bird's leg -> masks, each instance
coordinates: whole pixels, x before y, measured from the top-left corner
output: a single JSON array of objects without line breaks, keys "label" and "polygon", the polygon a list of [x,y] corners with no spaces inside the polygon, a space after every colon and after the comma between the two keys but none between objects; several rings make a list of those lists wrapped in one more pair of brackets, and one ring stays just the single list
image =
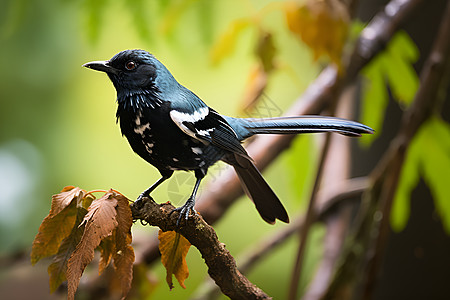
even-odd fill
[{"label": "bird's leg", "polygon": [[141,201],[143,197],[149,197],[150,193],[155,189],[162,183],[171,177],[173,173],[173,171],[162,174],[162,177],[159,179],[151,186],[139,195],[139,196],[136,201]]},{"label": "bird's leg", "polygon": [[170,216],[175,211],[179,212],[179,216],[177,220],[177,226],[179,226],[180,221],[184,216],[185,220],[187,220],[189,216],[191,210],[195,213],[197,212],[194,208],[196,195],[200,184],[205,175],[202,171],[194,173],[196,174],[196,182],[193,191],[191,195],[183,206],[176,208],[170,212]]}]

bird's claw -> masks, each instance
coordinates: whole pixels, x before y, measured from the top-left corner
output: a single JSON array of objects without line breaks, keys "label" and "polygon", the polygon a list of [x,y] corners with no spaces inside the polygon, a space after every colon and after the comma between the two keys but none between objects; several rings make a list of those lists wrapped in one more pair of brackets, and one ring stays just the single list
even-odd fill
[{"label": "bird's claw", "polygon": [[142,201],[142,198],[146,196],[144,193],[141,193],[138,197],[135,202],[137,202]]},{"label": "bird's claw", "polygon": [[180,223],[180,222],[183,218],[187,221],[189,217],[189,215],[191,211],[195,213],[197,213],[194,207],[195,203],[193,199],[189,198],[186,203],[182,206],[174,209],[169,213],[169,216],[171,216],[173,212],[177,211],[179,214],[176,224],[178,228]]}]

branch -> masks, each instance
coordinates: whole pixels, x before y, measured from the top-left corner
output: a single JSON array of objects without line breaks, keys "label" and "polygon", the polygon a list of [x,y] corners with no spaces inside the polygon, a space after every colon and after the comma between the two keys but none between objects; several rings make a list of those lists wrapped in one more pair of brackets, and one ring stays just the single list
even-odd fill
[{"label": "branch", "polygon": [[315,204],[319,187],[323,174],[325,163],[330,145],[331,135],[329,132],[325,137],[325,141],[321,151],[318,168],[313,188],[310,197],[303,226],[299,230],[300,243],[298,249],[296,259],[293,270],[290,283],[288,297],[289,300],[295,300],[297,296],[297,293],[302,270],[307,241],[309,236],[310,229],[314,222],[315,215],[314,212]]},{"label": "branch", "polygon": [[[418,90],[413,103],[403,116],[401,128],[396,137],[392,142],[385,156],[384,161],[380,168],[375,170],[374,174],[375,180],[372,196],[379,198],[380,206],[380,210],[383,217],[380,222],[379,227],[379,234],[373,244],[374,254],[369,260],[367,270],[367,274],[364,291],[366,299],[373,294],[373,290],[377,279],[384,252],[389,234],[389,220],[392,204],[399,180],[408,147],[410,143],[421,127],[437,108],[440,103],[441,91],[446,91],[449,84],[448,77],[450,73],[450,2],[448,1],[446,9],[442,18],[441,25],[433,46],[432,50],[425,63],[420,80],[421,85]],[[376,190],[377,185],[381,190]]]},{"label": "branch", "polygon": [[[365,196],[365,204],[361,209],[359,218],[360,224],[343,257],[341,266],[337,271],[323,299],[335,299],[344,295],[348,296],[349,286],[356,281],[362,282],[363,296],[357,298],[368,299],[372,298],[374,288],[383,256],[387,238],[389,234],[389,217],[393,199],[407,150],[411,141],[425,121],[429,118],[439,103],[439,92],[447,87],[449,82],[444,80],[449,71],[450,57],[450,14],[450,2],[448,2],[441,26],[432,51],[425,63],[421,76],[421,84],[413,103],[403,116],[400,130],[390,145],[376,169],[371,173],[372,187]],[[365,265],[360,251],[373,255],[368,257]],[[364,267],[364,277],[355,278]]]},{"label": "branch", "polygon": [[[341,78],[333,66],[326,67],[317,78],[307,89],[301,97],[297,99],[285,115],[292,116],[298,115],[319,114],[339,95],[342,87],[354,82],[359,71],[370,62],[372,58],[382,50],[392,36],[399,28],[419,7],[424,0],[393,0],[389,5],[389,13],[382,12],[375,19],[383,19],[385,23],[371,22],[362,33],[355,47],[353,54],[350,59],[348,71]],[[196,208],[208,223],[212,224],[220,218],[227,210],[243,193],[239,180],[233,169],[226,169],[219,178],[207,186],[196,201]],[[258,135],[247,148],[248,153],[254,160],[261,172],[274,161],[284,150],[288,149],[295,136],[291,135]],[[150,243],[145,253],[149,254],[144,261],[151,262],[158,258],[157,243]]]},{"label": "branch", "polygon": [[[307,289],[303,295],[304,300],[310,300],[317,299],[320,294],[327,286],[332,277],[333,271],[342,249],[343,242],[347,233],[351,220],[351,210],[354,205],[342,205],[323,218],[326,228],[326,232],[323,241],[323,254],[314,277],[310,282]],[[325,166],[321,183],[322,188],[318,196],[318,201],[330,194],[335,189],[337,184],[346,180],[350,175],[351,158],[350,139],[340,135],[333,135],[330,142],[330,147],[326,157]],[[356,89],[354,85],[352,88],[347,88],[345,92],[341,95],[336,111],[336,117],[351,119],[354,108]]]},{"label": "branch", "polygon": [[[341,181],[335,188],[330,190],[326,195],[322,192],[318,193],[318,198],[313,216],[313,221],[319,221],[328,217],[336,208],[352,201],[356,201],[369,186],[367,178],[363,177]],[[239,264],[238,268],[242,274],[246,274],[261,261],[285,242],[289,238],[300,230],[304,225],[304,215],[300,215],[293,218],[293,222],[284,227],[270,236],[262,239],[238,258]],[[198,288],[193,299],[199,300],[208,299],[214,299],[217,291],[217,285],[211,285],[211,281],[207,281]]]},{"label": "branch", "polygon": [[214,229],[210,226],[198,215],[189,218],[183,226],[177,228],[176,221],[179,213],[170,215],[170,213],[175,207],[168,203],[158,204],[149,198],[145,198],[140,202],[133,203],[131,207],[134,219],[142,220],[153,226],[157,226],[164,231],[177,231],[189,240],[189,242],[199,250],[203,257],[208,268],[208,272],[211,277],[216,283],[224,294],[233,299],[272,299],[239,272],[234,259],[226,248],[224,244],[219,241]]}]

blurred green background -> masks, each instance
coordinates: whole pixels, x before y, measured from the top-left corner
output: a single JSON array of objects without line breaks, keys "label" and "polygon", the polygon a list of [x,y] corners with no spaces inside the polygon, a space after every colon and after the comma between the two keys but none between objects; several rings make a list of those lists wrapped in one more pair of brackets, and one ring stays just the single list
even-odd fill
[{"label": "blurred green background", "polygon": [[[210,58],[212,47],[234,19],[251,16],[270,1],[176,1],[172,3],[165,1],[2,1],[0,6],[0,155],[0,253],[6,254],[31,247],[31,243],[41,221],[49,211],[51,196],[67,185],[78,186],[86,190],[114,188],[133,199],[159,177],[158,171],[134,154],[115,123],[115,90],[105,75],[80,67],[83,63],[94,60],[107,60],[120,50],[138,48],[148,50],[163,62],[180,82],[217,110],[228,115],[242,115],[239,109],[247,78],[255,62],[254,46],[259,35],[256,28],[245,29],[239,36],[233,54],[214,65]],[[312,62],[310,52],[288,32],[282,11],[275,11],[261,23],[276,36],[275,45],[281,65],[290,65],[274,72],[265,93],[282,113],[316,76],[318,69]],[[261,221],[250,200],[243,197],[216,226],[219,238],[235,256],[266,234],[285,225],[270,226]],[[295,243],[287,243],[250,274],[250,279],[274,297],[285,295],[296,249]],[[298,188],[284,171],[292,161],[286,154],[264,174],[292,215],[301,205]],[[205,266],[197,250],[193,247],[188,256],[190,272],[186,291],[178,286],[169,293],[173,296],[189,295],[207,275]],[[157,288],[155,300],[168,293],[163,267],[156,263],[155,271],[160,283]],[[153,193],[153,197],[161,203],[171,199],[167,197],[174,182],[164,185]],[[294,160],[307,171],[311,161],[306,157]],[[155,234],[154,230],[147,228],[132,228],[140,234]],[[180,194],[190,192],[191,185],[180,186]],[[308,264],[313,264],[314,259],[308,259]],[[173,181],[183,178],[174,176]],[[319,227],[317,237],[322,233]]]},{"label": "blurred green background", "polygon": [[[83,68],[82,64],[95,60],[107,60],[121,50],[139,48],[149,51],[165,64],[178,81],[193,91],[209,105],[223,114],[247,117],[248,93],[258,88],[257,76],[268,76],[262,99],[263,107],[252,117],[281,115],[300,96],[329,60],[313,61],[321,45],[349,28],[350,42],[344,48],[344,55],[364,26],[358,22],[317,23],[313,26],[287,26],[285,1],[245,0],[216,1],[204,0],[125,0],[121,1],[103,0],[0,0],[0,295],[6,299],[29,299],[30,295],[48,297],[47,259],[31,268],[28,257],[32,242],[42,220],[48,214],[52,194],[58,193],[64,186],[71,185],[87,190],[115,188],[132,200],[160,177],[158,171],[133,153],[116,124],[115,90],[105,74]],[[408,299],[424,299],[423,295],[449,296],[446,291],[450,260],[450,209],[446,178],[450,177],[449,138],[449,96],[411,143],[391,213],[391,229],[377,299],[387,299],[384,295],[409,295]],[[354,141],[352,176],[368,175],[378,163],[398,129],[403,112],[412,102],[419,84],[418,76],[433,43],[446,2],[440,0],[427,5],[394,36],[384,51],[362,70],[357,81],[357,97],[361,102],[361,121],[375,129],[377,134]],[[291,147],[265,171],[264,176],[282,201],[292,219],[304,211],[317,167],[317,136],[306,135],[295,140]],[[243,196],[214,226],[220,239],[238,261],[258,242],[288,225],[280,223],[271,226],[262,221],[250,200]],[[286,299],[298,246],[298,236],[294,236],[248,273],[250,280],[276,299]],[[187,299],[208,276],[206,267],[198,251],[192,246],[187,258],[190,274],[184,290],[175,282],[175,289],[170,292],[165,281],[165,271],[158,260],[148,272],[154,283],[153,299]],[[178,172],[151,195],[159,202],[171,201],[176,207],[182,204],[191,191],[194,180],[192,174]],[[324,251],[323,238],[327,229],[320,223],[316,223],[308,240],[304,269],[301,277],[300,294],[313,276]],[[356,15],[366,23],[388,0],[361,1]],[[157,235],[156,229],[137,224],[132,228],[136,253],[148,237]],[[331,3],[330,16],[339,11],[338,0],[299,0],[294,3],[309,3],[305,13],[313,13],[317,3]],[[298,37],[322,26],[324,39],[305,45]],[[225,165],[219,164],[211,168],[203,187],[220,175]],[[342,52],[326,53],[337,64]],[[275,65],[261,73],[261,63],[270,61]],[[274,45],[261,42],[268,32]],[[294,14],[291,21],[307,20]],[[64,290],[53,298],[65,298]],[[95,275],[96,269],[88,268],[87,273]]]}]

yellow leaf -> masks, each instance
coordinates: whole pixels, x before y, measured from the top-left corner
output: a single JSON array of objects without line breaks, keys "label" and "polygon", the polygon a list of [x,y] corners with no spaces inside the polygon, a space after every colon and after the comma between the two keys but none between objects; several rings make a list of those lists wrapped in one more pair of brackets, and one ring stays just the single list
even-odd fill
[{"label": "yellow leaf", "polygon": [[185,258],[191,245],[188,240],[178,233],[173,231],[164,232],[160,229],[158,237],[160,243],[159,244],[159,249],[161,253],[161,260],[166,269],[166,280],[168,284],[170,289],[174,288],[172,280],[172,274],[174,274],[179,283],[183,288],[186,288],[184,284],[185,279],[189,276],[189,272]]},{"label": "yellow leaf", "polygon": [[238,35],[251,23],[249,19],[239,19],[230,23],[230,24],[226,31],[221,35],[219,39],[212,48],[210,57],[213,64],[217,64],[227,56],[231,54],[235,47]]},{"label": "yellow leaf", "polygon": [[340,67],[341,61],[341,55],[346,40],[349,27],[349,17],[347,7],[338,0],[309,0],[305,3],[291,1],[286,4],[285,9],[285,14],[289,30],[306,44],[313,50],[314,60],[316,60],[323,55],[327,56]]},{"label": "yellow leaf", "polygon": [[256,47],[255,51],[266,73],[271,72],[274,68],[274,59],[276,52],[276,48],[273,41],[273,37],[271,33],[261,30],[260,31],[259,38]]}]

